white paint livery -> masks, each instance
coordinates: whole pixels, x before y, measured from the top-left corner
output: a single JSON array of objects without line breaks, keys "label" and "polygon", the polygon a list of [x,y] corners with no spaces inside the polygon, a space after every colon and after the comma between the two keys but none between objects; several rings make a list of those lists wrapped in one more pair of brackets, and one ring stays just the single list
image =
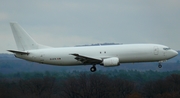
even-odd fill
[{"label": "white paint livery", "polygon": [[[89,64],[94,65],[89,69],[93,72],[97,70],[96,69],[95,65],[98,64],[102,65],[106,67],[117,66],[121,64],[119,63],[126,63],[147,62],[160,62],[165,61],[176,56],[179,53],[174,50],[173,50],[166,46],[157,44],[130,44],[114,45],[94,46],[74,47],[67,47],[55,48],[42,45],[39,44],[34,41],[26,32],[23,28],[16,23],[10,23],[11,28],[18,48],[18,50],[7,50],[14,53],[16,57],[30,61],[48,64],[64,66],[83,65]],[[158,67],[160,68],[162,67],[161,63],[159,63]]]}]

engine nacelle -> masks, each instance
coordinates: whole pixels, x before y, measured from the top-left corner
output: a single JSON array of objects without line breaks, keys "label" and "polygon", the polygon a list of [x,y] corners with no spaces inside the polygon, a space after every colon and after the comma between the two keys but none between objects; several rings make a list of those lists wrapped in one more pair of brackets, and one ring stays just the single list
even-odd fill
[{"label": "engine nacelle", "polygon": [[107,58],[103,60],[102,64],[106,67],[116,66],[120,65],[120,63],[119,58],[115,57],[110,57],[112,58]]}]

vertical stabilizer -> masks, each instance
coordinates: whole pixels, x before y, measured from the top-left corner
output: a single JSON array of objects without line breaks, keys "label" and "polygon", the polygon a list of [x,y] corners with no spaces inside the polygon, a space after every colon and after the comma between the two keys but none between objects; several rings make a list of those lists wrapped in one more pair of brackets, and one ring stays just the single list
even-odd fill
[{"label": "vertical stabilizer", "polygon": [[18,50],[25,51],[26,50],[30,50],[42,48],[45,48],[45,46],[43,46],[35,42],[29,35],[18,23],[12,22],[11,21],[10,25],[15,39]]}]

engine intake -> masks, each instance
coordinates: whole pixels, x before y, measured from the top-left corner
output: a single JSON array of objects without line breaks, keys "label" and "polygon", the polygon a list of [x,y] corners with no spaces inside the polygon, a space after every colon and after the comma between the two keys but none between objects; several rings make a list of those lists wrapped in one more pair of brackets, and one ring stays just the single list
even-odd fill
[{"label": "engine intake", "polygon": [[107,58],[103,60],[102,64],[106,67],[116,66],[120,65],[120,63],[119,58],[115,57],[110,57],[112,58]]}]

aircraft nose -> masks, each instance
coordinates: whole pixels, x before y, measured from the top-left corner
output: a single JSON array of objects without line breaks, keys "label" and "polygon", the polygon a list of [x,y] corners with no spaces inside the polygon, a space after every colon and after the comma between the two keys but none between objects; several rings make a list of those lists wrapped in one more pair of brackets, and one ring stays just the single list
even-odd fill
[{"label": "aircraft nose", "polygon": [[172,57],[174,57],[178,55],[178,52],[174,50],[171,50]]},{"label": "aircraft nose", "polygon": [[174,50],[170,49],[172,50],[168,50],[166,53],[166,57],[169,59],[174,57],[178,55],[178,52]]}]

